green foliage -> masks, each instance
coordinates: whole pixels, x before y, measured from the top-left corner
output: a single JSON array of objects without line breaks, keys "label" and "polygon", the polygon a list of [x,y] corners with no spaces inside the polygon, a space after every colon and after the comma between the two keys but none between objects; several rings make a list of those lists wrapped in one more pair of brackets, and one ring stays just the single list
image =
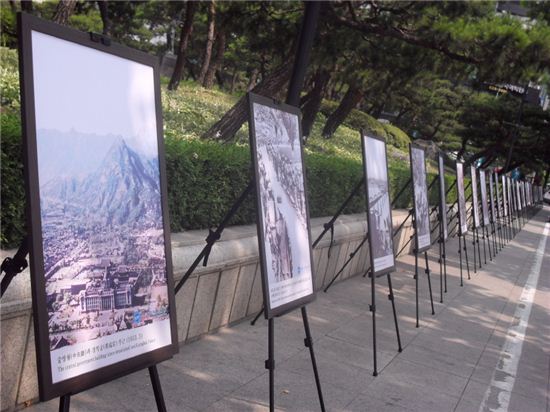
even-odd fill
[{"label": "green foliage", "polygon": [[408,146],[411,140],[407,134],[396,126],[389,124],[382,124],[383,127],[386,133],[387,143],[393,146],[404,150],[408,150]]},{"label": "green foliage", "polygon": [[3,247],[17,247],[25,234],[25,196],[22,159],[21,130],[19,117],[11,114],[2,113],[0,116],[0,132],[2,137],[1,154],[0,174],[1,190],[1,221],[0,244]]},{"label": "green foliage", "polygon": [[3,111],[8,110],[15,112],[19,112],[20,102],[19,82],[18,61],[17,51],[3,47],[0,47],[0,104]]}]

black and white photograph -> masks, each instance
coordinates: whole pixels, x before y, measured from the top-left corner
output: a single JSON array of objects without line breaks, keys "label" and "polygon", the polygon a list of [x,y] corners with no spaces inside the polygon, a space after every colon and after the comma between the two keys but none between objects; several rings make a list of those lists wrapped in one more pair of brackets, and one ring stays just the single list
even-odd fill
[{"label": "black and white photograph", "polygon": [[[25,111],[28,133],[26,141],[31,160],[35,155],[37,163],[29,162],[29,186],[38,188],[31,199],[33,236],[32,265],[35,299],[43,300],[42,312],[36,314],[40,336],[38,350],[40,356],[48,355],[40,364],[50,368],[52,375],[43,377],[49,386],[162,348],[175,353],[175,321],[167,207],[161,179],[161,125],[157,110],[158,94],[153,66],[101,51],[36,30],[28,30],[32,46],[25,40],[23,66],[28,69],[32,58],[32,84],[26,70],[24,81],[34,85],[33,90],[25,89],[26,104],[34,103],[34,117]],[[112,372],[120,375],[121,369],[117,365]]]},{"label": "black and white photograph", "polygon": [[477,174],[477,170],[473,164],[470,168],[471,176],[472,201],[473,220],[474,228],[476,229],[480,227],[481,223],[480,217],[479,202],[478,193]]},{"label": "black and white photograph", "polygon": [[496,212],[496,217],[499,218],[503,216],[504,216],[503,202],[502,199],[500,191],[501,187],[501,182],[499,181],[499,177],[498,172],[494,172],[494,179],[496,198],[495,204]]},{"label": "black and white photograph", "polygon": [[[495,200],[495,196],[494,179],[495,181],[497,175],[494,172],[490,171],[489,174],[489,194],[490,198],[489,198],[491,214],[491,223],[496,223],[498,216],[496,210],[496,206],[494,205],[498,202]],[[497,189],[498,187],[498,180],[497,182]]]},{"label": "black and white photograph", "polygon": [[506,217],[508,216],[508,203],[510,196],[509,186],[507,184],[507,177],[503,175],[501,175],[502,191],[502,198],[503,212],[503,216]]},{"label": "black and white photograph", "polygon": [[431,242],[430,233],[429,206],[427,192],[425,156],[424,149],[411,144],[410,147],[410,160],[414,199],[414,204],[416,247],[418,252],[422,252],[430,248]]},{"label": "black and white photograph", "polygon": [[468,233],[468,227],[466,213],[465,195],[464,186],[463,163],[457,161],[456,166],[457,192],[458,202],[459,221],[460,229],[459,235],[463,236]]},{"label": "black and white photograph", "polygon": [[516,207],[517,211],[521,211],[523,208],[521,192],[521,185],[519,181],[514,181],[515,185],[515,191],[514,195],[516,196]]},{"label": "black and white photograph", "polygon": [[251,134],[257,183],[259,212],[261,225],[258,229],[261,242],[261,251],[265,265],[266,289],[270,311],[312,295],[314,291],[312,269],[310,239],[300,132],[300,116],[289,106],[274,107],[265,103],[260,96],[249,94],[252,123]]},{"label": "black and white photograph", "polygon": [[363,133],[362,138],[363,156],[367,198],[367,214],[368,220],[369,242],[373,272],[376,275],[394,270],[395,264],[393,241],[393,232],[388,176],[386,146],[385,141],[379,138],[367,135]]},{"label": "black and white photograph", "polygon": [[439,205],[440,223],[442,226],[443,240],[447,240],[448,236],[447,208],[446,197],[445,177],[444,168],[444,160],[443,155],[439,152],[438,159],[438,163],[439,197]]},{"label": "black and white photograph", "polygon": [[486,185],[486,177],[485,170],[480,169],[479,173],[480,181],[481,204],[482,208],[482,220],[483,226],[488,226],[490,222],[487,194]]}]

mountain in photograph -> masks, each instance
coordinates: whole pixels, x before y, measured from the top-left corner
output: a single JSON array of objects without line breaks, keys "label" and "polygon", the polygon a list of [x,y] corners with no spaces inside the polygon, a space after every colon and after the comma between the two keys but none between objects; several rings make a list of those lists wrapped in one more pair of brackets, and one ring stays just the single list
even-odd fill
[{"label": "mountain in photograph", "polygon": [[142,226],[148,226],[153,225],[161,219],[161,212],[158,163],[149,160],[132,149],[124,139],[116,139],[97,168],[82,179],[78,175],[58,177],[50,180],[41,187],[42,204],[45,214],[52,210],[62,208],[64,214],[77,215],[109,225],[138,224]]}]

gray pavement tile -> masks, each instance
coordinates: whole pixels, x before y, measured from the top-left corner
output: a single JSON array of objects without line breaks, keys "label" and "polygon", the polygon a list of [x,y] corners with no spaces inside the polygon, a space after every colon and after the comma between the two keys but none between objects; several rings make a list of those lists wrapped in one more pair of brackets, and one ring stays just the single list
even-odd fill
[{"label": "gray pavement tile", "polygon": [[397,380],[393,377],[379,376],[367,389],[362,395],[375,397],[381,400],[386,400],[399,405],[404,408],[416,411],[435,412],[452,411],[460,398],[443,394],[431,388],[416,384],[414,379],[405,381]]},{"label": "gray pavement tile", "polygon": [[459,398],[466,386],[469,379],[453,374],[451,370],[444,372],[433,368],[430,363],[426,364],[422,364],[400,359],[399,358],[392,361],[390,365],[384,369],[382,373],[385,378],[400,382],[407,381],[414,382],[415,385],[430,388],[439,393],[448,395]]},{"label": "gray pavement tile", "polygon": [[[319,410],[319,401],[313,376],[309,379],[305,379],[301,374],[297,374],[283,369],[278,369],[276,365],[275,374],[275,406],[283,410],[302,411],[314,411]],[[269,384],[268,373],[264,373],[260,377],[241,387],[230,395],[231,397],[241,399],[251,403],[267,405],[269,400]],[[342,410],[344,406],[351,402],[356,395],[350,391],[346,391],[334,386],[328,385],[322,386],[326,409],[331,411],[338,410]]]},{"label": "gray pavement tile", "polygon": [[370,411],[383,412],[400,412],[411,411],[411,409],[408,409],[391,400],[384,400],[368,395],[363,394],[359,396],[352,402],[343,409],[343,411],[356,412]]},{"label": "gray pavement tile", "polygon": [[[269,411],[269,405],[265,404],[260,404],[244,400],[231,397],[226,397],[213,404],[208,407],[208,411],[213,412],[231,412],[235,411],[248,412],[252,412]],[[276,408],[277,411],[281,409]]]}]

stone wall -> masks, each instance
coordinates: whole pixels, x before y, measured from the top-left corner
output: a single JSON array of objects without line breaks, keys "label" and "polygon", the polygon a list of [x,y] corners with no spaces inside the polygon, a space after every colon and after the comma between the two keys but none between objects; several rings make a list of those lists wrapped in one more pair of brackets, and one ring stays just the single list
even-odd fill
[{"label": "stone wall", "polygon": [[[176,304],[179,342],[183,344],[220,328],[254,316],[262,309],[261,280],[258,261],[258,249],[255,225],[228,228],[213,248],[206,268],[200,265],[187,281],[176,297]],[[16,277],[0,303],[1,327],[1,412],[21,408],[25,403],[37,401],[38,393],[34,338],[31,307],[30,276],[28,269]],[[314,262],[316,290],[326,286],[361,242],[367,231],[365,214],[341,216],[334,228],[334,237],[329,254],[330,234],[328,232],[314,251]],[[176,282],[180,279],[204,246],[205,230],[172,234],[172,254]],[[368,244],[366,241],[339,277],[338,281],[364,273],[369,265]],[[396,251],[401,250],[412,234],[411,219],[408,220],[395,240]],[[312,219],[312,234],[313,240],[320,234],[328,218]],[[407,211],[393,210],[393,228],[399,227],[407,215]],[[1,251],[1,259],[13,255],[15,251]],[[402,253],[410,253],[412,242]]]}]

